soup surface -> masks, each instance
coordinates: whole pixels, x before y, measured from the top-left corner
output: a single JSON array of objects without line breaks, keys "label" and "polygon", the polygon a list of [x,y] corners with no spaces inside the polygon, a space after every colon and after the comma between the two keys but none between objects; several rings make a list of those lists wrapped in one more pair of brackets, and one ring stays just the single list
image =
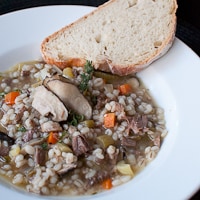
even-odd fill
[{"label": "soup surface", "polygon": [[40,62],[34,62],[20,63],[9,71],[1,74],[0,79],[0,170],[1,176],[7,179],[13,184],[24,189],[29,192],[45,195],[76,195],[95,194],[122,184],[130,180],[150,162],[154,159],[159,151],[162,141],[167,132],[165,126],[164,113],[162,109],[157,106],[145,87],[141,83],[139,79],[135,76],[120,77],[94,70],[92,63],[88,61],[83,67],[64,68],[63,72],[56,67]]}]

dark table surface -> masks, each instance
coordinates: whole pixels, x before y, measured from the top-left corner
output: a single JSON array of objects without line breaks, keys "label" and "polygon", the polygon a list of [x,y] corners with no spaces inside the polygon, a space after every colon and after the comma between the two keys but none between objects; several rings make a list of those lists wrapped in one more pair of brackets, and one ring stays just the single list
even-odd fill
[{"label": "dark table surface", "polygon": [[[196,54],[200,56],[200,0],[177,0],[178,4],[177,19],[177,24],[176,37],[180,39],[181,40],[193,50]],[[94,6],[98,6],[102,4],[108,0],[0,0],[0,15],[8,13],[14,11],[27,8],[39,6],[52,5],[81,5]],[[192,196],[190,200],[200,200],[200,189],[197,193]]]}]

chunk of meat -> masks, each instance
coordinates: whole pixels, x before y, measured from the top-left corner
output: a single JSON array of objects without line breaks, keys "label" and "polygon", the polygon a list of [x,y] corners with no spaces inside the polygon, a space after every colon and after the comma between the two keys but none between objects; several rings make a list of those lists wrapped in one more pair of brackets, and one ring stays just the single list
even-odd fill
[{"label": "chunk of meat", "polygon": [[127,134],[129,135],[130,130],[134,131],[132,132],[136,134],[137,134],[141,131],[147,132],[146,131],[148,130],[147,126],[148,122],[148,119],[146,115],[135,115],[137,116],[129,117],[125,117],[125,119],[126,119],[128,123]]},{"label": "chunk of meat", "polygon": [[59,131],[62,131],[62,128],[58,122],[48,121],[44,123],[41,125],[42,132]]},{"label": "chunk of meat", "polygon": [[68,114],[68,112],[65,106],[64,105],[56,95],[43,86],[38,86],[35,90],[33,97],[32,107],[36,109],[42,116],[47,116],[50,114],[52,115],[52,119],[55,121],[60,122],[58,121],[63,121],[67,120]]},{"label": "chunk of meat", "polygon": [[23,137],[23,141],[25,142],[28,142],[33,139],[33,134],[34,134],[33,130],[30,130],[26,132],[25,133]]},{"label": "chunk of meat", "polygon": [[0,156],[7,156],[9,153],[10,147],[5,146],[1,145],[3,146],[0,146]]},{"label": "chunk of meat", "polygon": [[127,137],[122,137],[121,141],[121,145],[123,146],[130,147],[135,147],[136,146],[136,142],[133,138]]},{"label": "chunk of meat", "polygon": [[22,118],[24,113],[25,110],[26,112],[26,108],[27,107],[23,106],[16,115],[15,120],[17,124]]},{"label": "chunk of meat", "polygon": [[22,70],[21,72],[21,76],[29,76],[30,75],[30,71],[26,70]]},{"label": "chunk of meat", "polygon": [[99,93],[101,94],[97,96],[96,102],[95,109],[100,110],[107,102],[108,101],[104,93]]},{"label": "chunk of meat", "polygon": [[68,164],[65,168],[64,168],[60,170],[57,172],[60,177],[61,175],[61,177],[68,173],[69,171],[77,167],[77,164],[73,163]]},{"label": "chunk of meat", "polygon": [[36,164],[40,165],[44,165],[46,160],[46,151],[41,148],[42,147],[37,146],[35,149],[34,160]]},{"label": "chunk of meat", "polygon": [[89,149],[89,145],[85,137],[86,136],[80,135],[72,137],[72,145],[73,151],[77,157],[78,156],[84,154],[89,151],[90,147]]},{"label": "chunk of meat", "polygon": [[[7,135],[6,133],[0,132],[0,156],[2,159],[3,160],[5,159],[2,157],[7,156],[9,155],[10,147],[10,146],[14,144],[15,140]],[[6,144],[6,147],[3,143],[3,141],[6,141],[8,143],[8,147]]]}]

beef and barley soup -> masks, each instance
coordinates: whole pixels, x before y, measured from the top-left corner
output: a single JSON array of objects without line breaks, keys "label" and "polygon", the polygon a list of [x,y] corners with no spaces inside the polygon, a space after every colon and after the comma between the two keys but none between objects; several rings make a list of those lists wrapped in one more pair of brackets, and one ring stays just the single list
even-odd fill
[{"label": "beef and barley soup", "polygon": [[122,184],[130,180],[148,164],[158,153],[164,137],[167,133],[165,126],[164,113],[154,102],[148,91],[136,76],[122,77],[94,70],[91,62],[87,61],[84,67],[66,68],[62,71],[55,66],[50,66],[42,61],[21,63],[10,70],[0,74],[0,175],[11,182],[12,184],[29,192],[44,195],[74,195],[95,194]]}]

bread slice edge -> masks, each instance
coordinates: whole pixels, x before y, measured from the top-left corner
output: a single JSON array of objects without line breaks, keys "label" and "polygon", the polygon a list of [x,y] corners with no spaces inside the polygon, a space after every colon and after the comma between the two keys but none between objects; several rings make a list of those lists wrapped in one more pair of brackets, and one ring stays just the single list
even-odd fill
[{"label": "bread slice edge", "polygon": [[[95,68],[103,71],[110,72],[114,74],[117,74],[121,76],[135,73],[140,71],[144,69],[150,65],[150,64],[164,55],[165,55],[172,45],[175,37],[176,25],[176,14],[175,14],[178,6],[176,0],[172,0],[174,3],[173,17],[172,20],[173,27],[170,32],[169,36],[163,41],[161,47],[156,50],[152,56],[144,60],[139,61],[141,62],[125,65],[121,65],[110,60],[105,58],[103,59],[99,62],[94,62],[94,64]],[[66,29],[70,29],[73,25],[77,23],[81,23],[83,19],[84,20],[92,15],[96,12],[101,12],[101,9],[111,4],[116,0],[111,0],[98,7],[93,11],[85,15],[74,22],[62,28],[51,35],[45,38],[42,42],[41,47],[41,51],[44,61],[50,64],[56,65],[57,66],[62,69],[69,66],[83,66],[87,59],[79,57],[78,56],[74,58],[74,57],[64,60],[60,59],[56,59],[47,55],[45,51],[46,51],[46,47],[45,46],[47,42],[54,38],[60,33],[66,30]]]}]

